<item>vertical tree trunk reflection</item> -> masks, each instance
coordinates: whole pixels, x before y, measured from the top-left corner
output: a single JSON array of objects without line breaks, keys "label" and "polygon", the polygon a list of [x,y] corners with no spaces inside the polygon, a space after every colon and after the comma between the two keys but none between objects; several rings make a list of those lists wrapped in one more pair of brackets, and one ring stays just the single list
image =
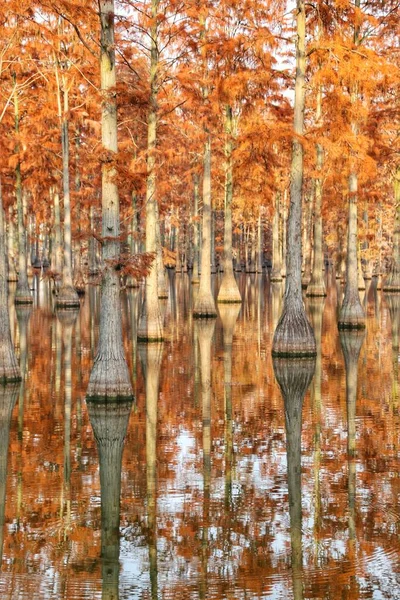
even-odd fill
[{"label": "vertical tree trunk reflection", "polygon": [[303,580],[302,549],[302,514],[301,473],[301,445],[302,407],[304,396],[312,379],[315,368],[315,358],[295,360],[281,359],[274,358],[273,363],[275,375],[280,387],[284,402],[285,412],[286,443],[287,453],[287,468],[289,503],[292,575],[293,587],[293,595],[295,600],[300,600],[304,599]]}]

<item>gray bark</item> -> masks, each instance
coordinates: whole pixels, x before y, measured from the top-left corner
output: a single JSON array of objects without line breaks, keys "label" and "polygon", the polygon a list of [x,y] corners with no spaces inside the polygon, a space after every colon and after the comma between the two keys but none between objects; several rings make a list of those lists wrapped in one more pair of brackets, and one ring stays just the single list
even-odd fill
[{"label": "gray bark", "polygon": [[271,274],[270,278],[272,282],[278,282],[282,281],[282,266],[280,245],[279,238],[280,209],[280,199],[281,195],[280,191],[276,191],[274,197],[274,211],[272,227],[272,267]]},{"label": "gray bark", "polygon": [[358,286],[358,268],[357,245],[357,174],[351,173],[349,180],[349,200],[347,249],[346,270],[346,280],[344,296],[339,316],[338,325],[340,329],[360,329],[365,327],[365,313],[360,301]]},{"label": "gray bark", "polygon": [[[314,238],[314,249],[312,273],[311,279],[307,288],[307,296],[312,296],[317,297],[326,295],[326,291],[323,268],[324,268],[323,257],[322,232],[322,181],[323,149],[320,144],[316,144],[316,152],[317,156],[316,161],[318,176],[315,181]],[[317,93],[317,104],[316,119],[317,123],[320,121],[322,112],[321,104],[322,100],[321,86],[319,86]]]},{"label": "gray bark", "polygon": [[225,504],[226,508],[232,508],[232,475],[234,448],[233,441],[233,418],[232,395],[232,345],[235,326],[240,310],[240,305],[237,304],[233,305],[224,305],[219,307],[219,311],[223,329],[224,370],[224,394],[225,416]]},{"label": "gray bark", "polygon": [[64,80],[62,93],[64,98],[63,113],[60,117],[61,121],[62,158],[63,168],[63,193],[64,215],[64,239],[62,280],[61,287],[57,296],[56,305],[65,308],[78,308],[80,305],[78,294],[73,286],[72,273],[72,245],[71,222],[70,191],[69,154],[68,109],[68,90]]},{"label": "gray bark", "polygon": [[211,288],[211,137],[207,132],[207,137],[204,148],[204,155],[203,194],[202,242],[201,259],[201,268],[200,283],[194,306],[193,313],[194,318],[216,318],[217,314],[214,300]]},{"label": "gray bark", "polygon": [[315,370],[315,358],[297,360],[273,358],[273,364],[275,375],[279,384],[284,401],[287,457],[287,470],[290,524],[292,578],[294,600],[302,600],[304,596],[302,538],[302,502],[301,479],[301,439],[303,399],[311,381]]},{"label": "gray bark", "polygon": [[20,370],[16,358],[12,341],[9,316],[8,301],[7,266],[6,259],[7,253],[5,233],[5,222],[2,199],[1,180],[0,183],[0,383],[12,381],[18,381],[21,379]]},{"label": "gray bark", "polygon": [[132,405],[132,401],[99,403],[88,400],[89,417],[97,444],[99,457],[100,473],[101,507],[101,547],[102,569],[102,600],[118,600],[119,588],[119,569],[120,535],[119,531],[120,519],[120,503],[122,456],[125,437]]},{"label": "gray bark", "polygon": [[19,385],[15,383],[4,386],[0,384],[0,564],[2,564],[5,518],[6,510],[7,469],[8,463],[9,437],[12,413],[18,393]]},{"label": "gray bark", "polygon": [[225,154],[225,196],[224,219],[224,248],[223,271],[223,276],[217,299],[218,303],[241,303],[241,297],[237,283],[234,276],[233,267],[232,244],[232,211],[233,189],[233,169],[232,150],[233,152],[232,129],[232,106],[226,105],[225,129],[226,133]]},{"label": "gray bark", "polygon": [[[133,396],[128,367],[125,359],[123,342],[120,297],[120,278],[117,269],[120,251],[120,240],[119,196],[115,181],[116,173],[112,161],[104,160],[102,164],[102,203],[103,275],[102,279],[99,336],[98,348],[90,378],[88,390],[88,396],[112,398]],[[112,157],[117,153],[117,110],[115,93],[116,79],[114,33],[114,0],[100,0],[101,48],[100,62],[101,68],[101,88],[103,93],[102,116],[102,143],[104,151]]]},{"label": "gray bark", "polygon": [[145,294],[138,331],[138,339],[143,341],[158,342],[163,339],[163,323],[159,299],[159,270],[164,268],[159,262],[160,250],[160,232],[158,216],[158,208],[156,194],[156,169],[155,152],[157,136],[157,110],[158,76],[159,61],[157,41],[157,26],[158,0],[152,0],[151,8],[153,21],[150,32],[151,45],[150,86],[149,113],[148,117],[147,146],[148,151],[147,162],[146,203],[146,252],[154,254],[154,259],[145,282]]},{"label": "gray bark", "polygon": [[[19,254],[18,263],[18,279],[15,297],[15,304],[29,304],[33,303],[33,298],[30,290],[27,273],[27,255],[26,232],[24,220],[23,194],[22,185],[21,166],[19,160],[15,169],[15,191],[17,203],[18,240],[18,250]],[[19,130],[19,111],[18,92],[15,90],[14,99],[15,131],[18,136]],[[20,151],[17,145],[16,151]]]},{"label": "gray bark", "polygon": [[[316,346],[313,331],[306,315],[302,297],[301,274],[301,221],[302,199],[303,169],[303,147],[299,137],[294,137],[292,150],[290,196],[290,208],[288,220],[287,245],[287,257],[286,261],[287,273],[283,312],[278,323],[274,336],[272,350],[274,356],[314,356],[316,352]],[[297,31],[294,132],[296,136],[301,136],[303,132],[305,95],[305,69],[306,65],[305,48],[305,0],[297,0]]]},{"label": "gray bark", "polygon": [[200,225],[198,221],[199,203],[199,176],[195,173],[193,177],[194,190],[193,197],[194,195],[193,217],[194,217],[193,232],[193,269],[191,281],[192,284],[198,284],[200,281],[199,275],[200,273],[199,263],[200,259]]},{"label": "gray bark", "polygon": [[391,267],[388,276],[384,282],[383,287],[383,291],[394,292],[400,292],[400,167],[397,167],[394,179],[394,188],[395,214],[395,219],[393,239],[393,254]]},{"label": "gray bark", "polygon": [[355,510],[356,492],[356,408],[357,392],[358,370],[358,362],[361,349],[365,335],[365,331],[342,331],[340,334],[340,340],[345,360],[346,374],[346,393],[347,415],[348,434],[347,438],[348,468],[349,534],[350,543],[355,544],[356,538]]},{"label": "gray bark", "polygon": [[15,261],[14,233],[14,219],[13,208],[11,205],[9,208],[8,235],[7,234],[8,253],[8,276],[7,274],[8,281],[18,281],[18,275],[16,270]]}]

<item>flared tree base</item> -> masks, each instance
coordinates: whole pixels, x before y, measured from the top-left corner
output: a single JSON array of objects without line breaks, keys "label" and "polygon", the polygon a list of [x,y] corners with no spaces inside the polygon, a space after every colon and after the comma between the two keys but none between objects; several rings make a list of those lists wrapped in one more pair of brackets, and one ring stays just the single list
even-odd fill
[{"label": "flared tree base", "polygon": [[193,318],[199,319],[206,318],[217,318],[217,312],[213,296],[211,294],[202,294],[200,290],[196,299],[193,311]]},{"label": "flared tree base", "polygon": [[270,280],[272,282],[282,282],[283,278],[282,275],[282,271],[281,267],[276,267],[271,269]]},{"label": "flared tree base", "polygon": [[63,285],[60,289],[56,301],[56,306],[60,308],[67,309],[75,309],[80,307],[80,302],[79,297],[74,287],[67,285]]},{"label": "flared tree base", "polygon": [[314,334],[311,326],[307,319],[303,306],[290,306],[285,307],[278,323],[274,336],[272,348],[272,356],[286,358],[304,358],[316,356],[316,343]]},{"label": "flared tree base", "polygon": [[382,288],[384,292],[400,292],[400,270],[395,266],[391,271],[386,279],[382,284]]},{"label": "flared tree base", "polygon": [[226,272],[222,280],[217,299],[217,303],[233,304],[242,302],[242,298],[235,279],[232,272],[230,275]]},{"label": "flared tree base", "polygon": [[17,288],[14,301],[15,304],[21,304],[19,305],[28,304],[32,304],[33,302],[33,297],[29,289],[19,289]]},{"label": "flared tree base", "polygon": [[10,335],[7,333],[6,340],[0,342],[0,383],[4,385],[5,384],[10,383],[17,382],[21,380],[21,376],[19,366],[17,361],[15,355],[11,340],[7,338]]},{"label": "flared tree base", "polygon": [[94,402],[118,402],[133,398],[133,392],[127,364],[124,358],[118,358],[104,357],[99,356],[95,361],[90,377],[87,393],[87,400]]},{"label": "flared tree base", "polygon": [[278,357],[273,359],[273,367],[275,376],[282,391],[285,402],[291,403],[291,410],[300,409],[298,414],[301,414],[301,407],[304,396],[311,382],[314,375],[316,363],[315,357],[294,358],[280,358]]},{"label": "flared tree base", "polygon": [[338,325],[339,330],[351,330],[364,329],[366,324],[365,313],[363,308],[358,297],[348,300],[344,300],[339,314]]},{"label": "flared tree base", "polygon": [[137,340],[144,343],[161,342],[164,340],[164,334],[163,330],[161,313],[153,318],[144,312],[141,316],[139,322],[137,333]]},{"label": "flared tree base", "polygon": [[319,281],[313,281],[313,279],[311,279],[306,291],[306,296],[309,297],[325,297],[327,294],[325,284],[323,280]]},{"label": "flared tree base", "polygon": [[382,288],[384,292],[393,293],[400,293],[400,284],[389,284],[386,282],[385,281]]}]

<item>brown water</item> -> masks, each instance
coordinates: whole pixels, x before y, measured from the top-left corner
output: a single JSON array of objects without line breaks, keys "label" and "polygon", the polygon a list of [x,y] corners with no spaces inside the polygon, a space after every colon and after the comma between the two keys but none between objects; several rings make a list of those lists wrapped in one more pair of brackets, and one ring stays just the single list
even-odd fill
[{"label": "brown water", "polygon": [[[15,599],[239,599],[400,599],[400,430],[398,376],[398,332],[400,305],[376,291],[374,282],[366,294],[367,328],[365,338],[339,337],[336,322],[338,292],[336,282],[330,280],[328,299],[306,304],[322,343],[316,363],[297,371],[309,369],[313,378],[302,404],[297,374],[285,375],[289,397],[284,400],[274,374],[270,345],[280,306],[282,288],[260,276],[241,276],[240,283],[244,301],[236,320],[235,307],[226,307],[214,324],[195,323],[190,315],[194,290],[185,274],[171,279],[171,298],[164,304],[167,340],[161,345],[137,346],[134,336],[141,292],[128,290],[122,299],[126,351],[135,391],[135,402],[118,407],[86,406],[85,394],[98,334],[99,288],[90,288],[77,315],[56,317],[46,282],[36,283],[34,309],[12,309],[14,341],[26,376],[23,386],[0,393],[0,542],[1,553],[0,598]],[[343,345],[347,350],[347,392]]]}]

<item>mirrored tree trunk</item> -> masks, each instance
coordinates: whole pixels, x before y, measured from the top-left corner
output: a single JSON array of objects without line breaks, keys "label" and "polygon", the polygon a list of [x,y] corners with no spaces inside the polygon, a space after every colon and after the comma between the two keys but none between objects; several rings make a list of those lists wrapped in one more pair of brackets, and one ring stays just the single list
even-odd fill
[{"label": "mirrored tree trunk", "polygon": [[119,600],[119,571],[120,533],[119,529],[120,521],[120,503],[122,458],[124,441],[128,425],[133,399],[116,402],[97,402],[87,397],[87,403],[90,422],[92,426],[98,449],[100,472],[101,512],[102,600]]},{"label": "mirrored tree trunk", "polygon": [[302,502],[301,479],[301,443],[302,411],[303,399],[312,379],[315,368],[315,358],[297,360],[273,358],[273,366],[275,375],[280,387],[284,402],[285,412],[286,443],[287,453],[287,468],[289,503],[291,550],[291,557],[293,592],[293,600],[304,600],[302,535]]},{"label": "mirrored tree trunk", "polygon": [[63,521],[64,539],[67,539],[71,523],[71,425],[72,403],[72,334],[74,325],[77,319],[78,314],[78,310],[64,310],[57,310],[57,317],[62,326],[63,332],[64,364],[64,459],[63,482],[60,515]]},{"label": "mirrored tree trunk", "polygon": [[240,305],[225,305],[219,307],[219,311],[223,329],[224,370],[224,394],[225,416],[225,505],[228,510],[232,505],[232,479],[233,457],[234,450],[233,445],[233,419],[232,396],[232,349],[233,335],[237,319],[241,308]]},{"label": "mirrored tree trunk", "polygon": [[21,378],[20,371],[15,354],[11,334],[8,304],[7,262],[6,259],[7,255],[7,251],[5,231],[5,221],[2,200],[1,180],[0,182],[0,382],[19,381]]},{"label": "mirrored tree trunk", "polygon": [[[365,330],[340,331],[340,341],[345,361],[346,375],[346,389],[347,423],[348,431],[347,442],[348,464],[348,506],[349,516],[348,520],[349,542],[349,558],[353,566],[356,562],[356,449],[356,410],[358,375],[358,365],[359,357],[365,334]],[[356,576],[352,575],[350,584],[352,588],[352,594],[357,593],[358,598]]]},{"label": "mirrored tree trunk", "polygon": [[211,352],[212,342],[215,326],[215,321],[211,320],[203,320],[196,323],[197,334],[198,338],[200,353],[200,371],[201,379],[203,450],[203,522],[201,542],[201,558],[199,586],[199,598],[203,599],[207,598],[207,589],[209,549],[210,507],[211,465],[211,391],[212,387],[211,376]]},{"label": "mirrored tree trunk", "polygon": [[8,455],[9,437],[11,418],[14,406],[18,395],[19,387],[19,383],[11,383],[7,385],[0,384],[0,568],[2,561],[4,534],[6,499],[7,475]]},{"label": "mirrored tree trunk", "polygon": [[123,346],[120,295],[120,274],[118,268],[120,257],[120,227],[119,196],[116,180],[115,156],[118,151],[117,134],[117,108],[115,92],[116,76],[114,33],[114,17],[115,9],[113,0],[99,0],[99,15],[101,28],[100,41],[100,64],[101,88],[103,97],[102,108],[102,144],[104,155],[110,158],[102,161],[102,248],[103,268],[98,349],[90,377],[88,395],[105,398],[132,397],[132,389]]},{"label": "mirrored tree trunk", "polygon": [[157,429],[160,370],[163,350],[163,343],[146,346],[140,345],[139,352],[146,385],[146,475],[147,497],[147,540],[149,556],[150,594],[151,600],[158,600],[158,563],[157,540]]}]

